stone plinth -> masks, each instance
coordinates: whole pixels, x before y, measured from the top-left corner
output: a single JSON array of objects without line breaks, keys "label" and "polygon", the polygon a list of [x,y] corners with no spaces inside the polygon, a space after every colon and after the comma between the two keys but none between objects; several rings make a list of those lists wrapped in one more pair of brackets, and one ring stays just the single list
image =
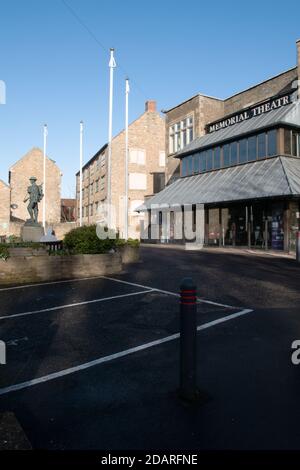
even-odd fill
[{"label": "stone plinth", "polygon": [[44,236],[44,230],[42,226],[38,224],[34,225],[25,224],[22,228],[21,231],[21,237],[24,242],[40,242],[42,236]]}]

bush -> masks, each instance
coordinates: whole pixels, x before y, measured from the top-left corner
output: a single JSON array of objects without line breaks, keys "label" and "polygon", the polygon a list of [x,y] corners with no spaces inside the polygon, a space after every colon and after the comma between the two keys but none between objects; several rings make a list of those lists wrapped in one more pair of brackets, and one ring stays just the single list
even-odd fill
[{"label": "bush", "polygon": [[64,242],[64,248],[68,250],[72,254],[94,254],[105,253],[116,246],[116,239],[108,239],[102,240],[98,238],[96,231],[96,225],[90,225],[76,228],[72,230],[65,235]]},{"label": "bush", "polygon": [[140,240],[136,239],[131,239],[130,237],[127,241],[127,245],[130,246],[135,247],[139,247],[140,245]]},{"label": "bush", "polygon": [[126,243],[126,240],[119,238],[119,234],[116,234],[116,239],[106,239],[102,240],[98,238],[96,231],[96,225],[85,226],[76,228],[72,230],[65,235],[64,242],[64,253],[66,249],[70,254],[92,254],[107,253],[111,248],[115,249],[119,247],[127,245],[134,247],[138,247],[140,243],[139,240],[129,239]]},{"label": "bush", "polygon": [[5,262],[9,257],[9,252],[7,244],[0,244],[0,259],[4,260]]}]

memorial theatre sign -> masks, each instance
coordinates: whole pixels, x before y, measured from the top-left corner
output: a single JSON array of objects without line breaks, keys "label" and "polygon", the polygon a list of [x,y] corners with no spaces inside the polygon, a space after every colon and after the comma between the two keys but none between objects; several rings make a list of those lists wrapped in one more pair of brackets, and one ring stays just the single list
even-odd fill
[{"label": "memorial theatre sign", "polygon": [[221,129],[223,129],[233,125],[244,121],[256,116],[263,114],[291,103],[292,99],[292,95],[286,95],[281,97],[272,99],[264,103],[247,109],[237,114],[231,116],[223,120],[218,121],[214,123],[208,124],[208,133],[211,133]]}]

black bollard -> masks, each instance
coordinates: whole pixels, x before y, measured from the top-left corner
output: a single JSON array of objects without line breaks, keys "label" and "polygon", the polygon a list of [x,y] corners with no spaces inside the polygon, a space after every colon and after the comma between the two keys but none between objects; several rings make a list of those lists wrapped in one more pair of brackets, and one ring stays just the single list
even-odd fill
[{"label": "black bollard", "polygon": [[182,280],[180,288],[180,390],[179,388],[180,397],[188,401],[194,401],[197,397],[196,363],[197,343],[196,299],[196,286],[191,278],[186,278]]}]

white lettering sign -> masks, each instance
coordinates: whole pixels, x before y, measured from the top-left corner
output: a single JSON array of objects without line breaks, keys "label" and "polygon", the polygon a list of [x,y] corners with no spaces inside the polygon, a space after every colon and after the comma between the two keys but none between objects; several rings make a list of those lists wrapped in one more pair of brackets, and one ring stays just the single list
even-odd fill
[{"label": "white lettering sign", "polygon": [[278,98],[272,100],[257,106],[251,108],[240,113],[225,119],[208,125],[208,129],[209,133],[211,133],[244,121],[256,116],[263,114],[286,105],[290,103],[291,99],[290,94],[282,97]]}]

